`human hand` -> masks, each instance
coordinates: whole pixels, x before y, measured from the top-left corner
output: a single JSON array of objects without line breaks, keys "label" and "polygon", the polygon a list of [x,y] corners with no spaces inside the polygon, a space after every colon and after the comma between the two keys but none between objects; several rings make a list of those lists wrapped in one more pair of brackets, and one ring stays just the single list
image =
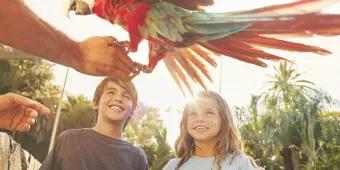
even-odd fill
[{"label": "human hand", "polygon": [[72,67],[81,72],[87,74],[98,76],[114,76],[123,79],[128,80],[134,77],[139,71],[137,65],[130,59],[124,46],[120,45],[114,37],[108,36],[103,37],[95,36],[87,39],[79,43],[80,50],[82,55],[73,62]]},{"label": "human hand", "polygon": [[39,112],[47,116],[48,115],[50,114],[50,110],[48,108],[41,104],[37,102],[22,96],[12,93],[8,93],[4,95],[0,95],[0,128],[1,128],[14,131],[18,131],[22,132],[24,131],[28,131],[33,124],[34,124]]}]

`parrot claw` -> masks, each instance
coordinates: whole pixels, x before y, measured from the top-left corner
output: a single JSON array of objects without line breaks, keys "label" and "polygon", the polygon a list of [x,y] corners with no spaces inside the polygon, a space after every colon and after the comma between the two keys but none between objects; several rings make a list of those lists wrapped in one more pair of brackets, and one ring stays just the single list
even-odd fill
[{"label": "parrot claw", "polygon": [[155,67],[151,67],[147,65],[146,65],[136,62],[135,63],[136,65],[133,73],[131,73],[133,77],[137,75],[142,71],[144,73],[149,73],[153,72],[154,68]]},{"label": "parrot claw", "polygon": [[152,73],[154,69],[154,68],[147,65],[143,65],[142,71],[145,73]]},{"label": "parrot claw", "polygon": [[135,62],[135,66],[136,65],[132,72],[130,73],[129,78],[129,79],[133,79],[135,77],[140,74],[140,73],[143,69],[143,65],[139,63]]}]

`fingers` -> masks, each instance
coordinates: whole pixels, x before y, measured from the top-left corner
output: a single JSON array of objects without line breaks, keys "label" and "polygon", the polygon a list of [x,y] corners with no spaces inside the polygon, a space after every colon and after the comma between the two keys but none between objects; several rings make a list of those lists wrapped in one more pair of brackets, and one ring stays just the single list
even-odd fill
[{"label": "fingers", "polygon": [[17,104],[22,105],[26,107],[34,109],[39,112],[45,115],[49,115],[50,114],[50,110],[48,108],[41,104],[37,102],[27,98],[13,93],[8,93],[10,94],[6,94],[9,96],[9,100],[14,104]]},{"label": "fingers", "polygon": [[15,108],[11,114],[11,117],[9,123],[9,130],[15,130],[20,126],[21,122],[23,119],[25,115],[25,106],[21,105],[20,105],[16,107]]},{"label": "fingers", "polygon": [[127,77],[129,75],[133,72],[133,70],[134,67],[132,68],[127,67],[125,63],[121,60],[117,60],[115,65],[117,69],[125,73]]},{"label": "fingers", "polygon": [[35,110],[30,108],[26,108],[25,113],[25,117],[30,119],[34,119],[38,117],[38,112]]},{"label": "fingers", "polygon": [[50,115],[50,110],[46,107],[43,105],[39,103],[36,102],[32,104],[31,107],[32,108],[39,112],[40,113],[41,113],[46,116]]},{"label": "fingers", "polygon": [[112,46],[113,45],[118,41],[115,37],[109,36],[106,36],[102,37],[106,42]]},{"label": "fingers", "polygon": [[21,132],[26,132],[30,130],[31,126],[31,125],[27,123],[23,123],[21,124],[17,127],[15,127],[17,128],[13,130]]},{"label": "fingers", "polygon": [[131,72],[135,71],[135,68],[136,66],[132,60],[129,56],[121,56],[117,59],[120,61],[125,65],[125,67],[129,68],[131,71]]},{"label": "fingers", "polygon": [[11,130],[18,131],[22,132],[27,131],[30,129],[31,125],[33,125],[36,121],[37,115],[38,117],[38,113],[36,110],[29,108],[26,107],[22,105],[18,107],[12,115],[13,115],[10,122],[11,122],[9,126],[10,127],[9,129]]},{"label": "fingers", "polygon": [[[125,51],[130,51],[130,42],[128,41],[116,41],[115,44],[117,46],[124,48]],[[135,52],[134,50],[133,52]]]},{"label": "fingers", "polygon": [[11,130],[20,131],[25,131],[29,130],[32,124],[34,124],[39,112],[40,112],[47,115],[51,113],[50,112],[48,108],[37,102],[29,99],[25,97],[12,93],[7,93],[6,96],[9,102],[8,105],[11,105],[13,108],[13,112],[11,112],[11,114],[7,128],[7,129]]},{"label": "fingers", "polygon": [[126,53],[121,48],[121,47],[116,46],[118,47],[112,47],[110,48],[110,52],[112,56],[113,60],[111,61],[112,66],[110,72],[114,70],[112,69],[117,69],[120,71],[125,73],[125,76],[127,76],[134,72],[135,70],[136,65],[134,63]]},{"label": "fingers", "polygon": [[38,116],[38,112],[32,109],[28,108],[26,108],[25,113],[25,115],[21,120],[18,125],[15,129],[18,131],[22,131],[22,132],[30,130],[31,126],[35,124],[37,116]]},{"label": "fingers", "polygon": [[130,79],[139,73],[138,67],[127,54],[128,52],[125,47],[129,46],[129,42],[125,42],[119,43],[114,37],[110,36],[105,36],[101,37],[92,37],[82,42],[88,45],[84,48],[84,58],[83,63],[79,62],[81,66],[79,70],[88,74],[99,76],[116,76],[122,79]]}]

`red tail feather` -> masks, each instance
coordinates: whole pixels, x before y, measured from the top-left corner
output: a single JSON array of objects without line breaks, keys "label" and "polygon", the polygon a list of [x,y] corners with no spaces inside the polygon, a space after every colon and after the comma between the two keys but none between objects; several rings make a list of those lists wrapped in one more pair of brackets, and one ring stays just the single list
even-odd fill
[{"label": "red tail feather", "polygon": [[239,60],[245,62],[257,65],[263,67],[267,67],[267,65],[263,62],[254,57],[250,57],[248,56],[233,50],[228,48],[226,48],[225,44],[221,43],[217,40],[216,41],[212,41],[208,43],[202,45],[207,48],[209,48],[208,49],[219,53],[225,55]]},{"label": "red tail feather", "polygon": [[306,45],[298,43],[295,43],[291,42],[263,36],[250,33],[249,33],[244,32],[233,35],[232,37],[241,41],[247,42],[266,47],[271,48],[285,50],[291,51],[306,52],[311,52],[323,55],[331,54],[331,52],[327,50],[323,49],[319,47]]}]

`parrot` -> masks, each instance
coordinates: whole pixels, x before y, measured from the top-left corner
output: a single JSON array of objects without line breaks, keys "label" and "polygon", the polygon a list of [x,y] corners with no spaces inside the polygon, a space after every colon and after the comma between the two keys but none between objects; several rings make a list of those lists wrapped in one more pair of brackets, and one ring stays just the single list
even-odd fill
[{"label": "parrot", "polygon": [[129,52],[137,52],[139,43],[143,40],[147,40],[149,45],[148,64],[139,64],[140,72],[151,73],[159,61],[163,60],[171,75],[183,93],[187,90],[193,93],[189,79],[207,89],[206,80],[213,82],[208,66],[217,67],[216,58],[221,57],[230,57],[248,63],[263,67],[268,67],[264,60],[275,61],[290,61],[283,57],[266,52],[262,48],[277,49],[296,52],[309,52],[324,55],[332,54],[328,50],[315,46],[284,40],[280,37],[293,37],[334,36],[340,34],[340,14],[329,14],[321,13],[322,8],[336,4],[339,0],[300,0],[287,3],[246,10],[214,13],[205,11],[204,7],[215,4],[213,0],[66,0],[64,12],[67,16],[71,10],[80,15],[94,14],[99,17],[125,29],[129,35],[129,41],[126,47]]}]

